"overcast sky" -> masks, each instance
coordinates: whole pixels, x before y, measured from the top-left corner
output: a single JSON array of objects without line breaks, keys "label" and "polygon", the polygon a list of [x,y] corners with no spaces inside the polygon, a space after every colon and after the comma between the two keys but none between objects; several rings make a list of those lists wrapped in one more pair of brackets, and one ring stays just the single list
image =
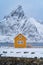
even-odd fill
[{"label": "overcast sky", "polygon": [[4,16],[9,14],[12,10],[14,10],[19,6],[17,5],[22,5],[22,7],[24,11],[26,16],[29,17],[33,17],[39,20],[42,20],[43,22],[43,0],[0,0],[0,20],[2,20]]}]

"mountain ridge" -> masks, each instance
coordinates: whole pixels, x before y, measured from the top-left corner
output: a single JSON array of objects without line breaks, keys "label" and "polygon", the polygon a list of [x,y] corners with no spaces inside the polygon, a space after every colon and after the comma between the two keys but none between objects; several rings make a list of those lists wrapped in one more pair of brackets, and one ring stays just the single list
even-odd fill
[{"label": "mountain ridge", "polygon": [[[25,37],[26,35],[27,40],[30,41],[35,41],[35,42],[39,41],[43,41],[43,32],[42,28],[43,30],[43,25],[42,25],[36,21],[33,17],[31,18],[32,17],[28,18],[27,19],[27,15],[26,17],[25,14],[22,8],[22,6],[18,6],[18,7],[15,11],[13,10],[9,15],[4,17],[4,18],[0,23],[0,37],[2,35],[3,36],[7,36],[8,37],[7,40],[11,40],[17,35],[20,33],[24,35]],[[10,37],[10,38],[9,39],[9,37]]]}]

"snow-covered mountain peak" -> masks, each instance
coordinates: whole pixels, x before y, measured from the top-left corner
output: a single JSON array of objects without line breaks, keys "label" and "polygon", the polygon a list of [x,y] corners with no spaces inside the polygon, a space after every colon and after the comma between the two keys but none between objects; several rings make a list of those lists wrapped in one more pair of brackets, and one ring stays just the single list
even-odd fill
[{"label": "snow-covered mountain peak", "polygon": [[5,16],[4,15],[4,19],[6,19],[6,20],[12,17],[12,18],[16,19],[20,19],[25,18],[24,12],[22,6],[20,5],[19,4],[18,9],[17,7],[14,11],[13,9],[12,11],[9,15]]},{"label": "snow-covered mountain peak", "polygon": [[[18,8],[12,11],[8,16],[4,17],[5,18],[1,21],[3,22],[0,22],[0,35],[4,35],[2,36],[6,35],[4,36],[10,36],[10,40],[11,39],[13,35],[13,39],[17,34],[21,34],[20,33],[26,36],[26,38],[30,41],[42,41],[43,39],[43,25],[41,25],[38,21],[37,23],[37,19],[36,21],[33,17],[27,18],[24,13],[22,6],[18,6]],[[9,39],[8,37],[7,39]]]},{"label": "snow-covered mountain peak", "polygon": [[14,16],[18,16],[19,19],[20,17],[23,18],[24,14],[24,12],[22,8],[22,6],[18,6],[18,7],[15,11],[11,12],[11,16],[14,17]]}]

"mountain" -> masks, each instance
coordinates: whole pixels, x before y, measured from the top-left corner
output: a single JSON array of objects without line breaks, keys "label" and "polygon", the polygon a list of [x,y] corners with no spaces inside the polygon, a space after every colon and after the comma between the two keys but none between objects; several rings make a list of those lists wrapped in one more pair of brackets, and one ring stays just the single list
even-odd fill
[{"label": "mountain", "polygon": [[4,40],[2,41],[8,41],[9,42],[10,41],[11,43],[11,39],[13,42],[13,39],[16,35],[20,33],[24,34],[29,42],[32,42],[30,41],[35,42],[41,41],[39,42],[43,41],[43,25],[38,22],[33,18],[29,17],[31,18],[27,18],[27,17],[24,12],[22,6],[18,6],[18,8],[17,9],[12,11],[9,15],[3,17],[5,18],[1,21],[0,22],[0,37],[1,35],[0,41]]}]

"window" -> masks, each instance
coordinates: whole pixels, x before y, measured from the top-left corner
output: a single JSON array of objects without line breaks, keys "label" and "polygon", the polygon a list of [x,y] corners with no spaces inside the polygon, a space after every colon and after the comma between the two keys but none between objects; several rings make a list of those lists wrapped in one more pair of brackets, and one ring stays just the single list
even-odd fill
[{"label": "window", "polygon": [[20,38],[22,38],[21,34],[19,37]]},{"label": "window", "polygon": [[23,41],[18,41],[18,44],[23,44]]}]

